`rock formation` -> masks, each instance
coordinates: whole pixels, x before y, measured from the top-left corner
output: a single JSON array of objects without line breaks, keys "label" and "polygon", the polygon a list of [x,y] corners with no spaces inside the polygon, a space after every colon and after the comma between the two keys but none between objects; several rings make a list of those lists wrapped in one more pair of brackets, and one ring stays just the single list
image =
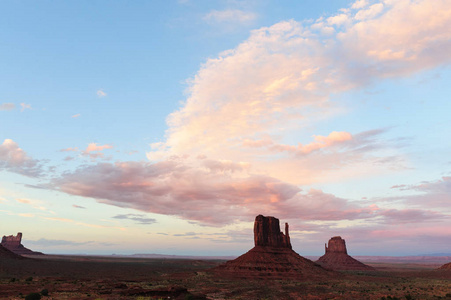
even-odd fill
[{"label": "rock formation", "polygon": [[317,264],[301,256],[292,250],[289,234],[289,229],[288,224],[285,224],[285,234],[280,231],[279,219],[272,217],[265,217],[261,215],[256,217],[254,224],[254,239],[255,247],[234,260],[229,261],[211,270],[222,275],[231,275],[241,277],[260,277],[283,278],[289,277],[300,279],[322,278],[326,276],[330,276],[331,272],[324,269]]},{"label": "rock formation", "polygon": [[287,223],[285,223],[285,234],[280,231],[279,219],[272,217],[265,217],[261,215],[258,215],[255,220],[254,225],[254,240],[255,246],[265,246],[281,248],[287,248],[292,249],[289,234],[289,228]]},{"label": "rock formation", "polygon": [[440,267],[439,269],[446,270],[451,270],[451,262],[446,264],[445,264]]},{"label": "rock formation", "polygon": [[325,268],[333,270],[374,270],[374,268],[364,264],[348,255],[347,252],[345,240],[339,236],[331,238],[326,246],[325,244],[325,255],[321,256],[316,262],[321,265]]},{"label": "rock formation", "polygon": [[16,254],[4,247],[0,244],[0,259],[8,258],[11,259],[22,259],[22,257],[20,255]]},{"label": "rock formation", "polygon": [[1,243],[2,246],[7,249],[19,255],[43,255],[43,253],[33,251],[25,247],[21,244],[22,237],[22,233],[19,232],[16,237],[12,235],[8,236],[3,236]]}]

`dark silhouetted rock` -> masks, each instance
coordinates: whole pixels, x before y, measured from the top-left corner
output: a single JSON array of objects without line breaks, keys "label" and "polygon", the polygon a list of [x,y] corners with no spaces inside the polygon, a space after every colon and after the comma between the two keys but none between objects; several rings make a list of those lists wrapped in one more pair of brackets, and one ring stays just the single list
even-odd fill
[{"label": "dark silhouetted rock", "polygon": [[280,231],[279,219],[272,217],[265,217],[261,215],[256,217],[254,225],[254,237],[255,247],[234,260],[229,261],[211,270],[223,276],[231,275],[237,277],[260,277],[283,278],[289,277],[300,279],[305,279],[329,277],[332,273],[324,269],[317,264],[301,256],[292,250],[288,229],[288,224],[285,224],[285,234]]},{"label": "dark silhouetted rock", "polygon": [[374,270],[374,268],[364,264],[348,255],[347,252],[345,240],[339,236],[331,238],[326,246],[325,244],[325,255],[321,256],[316,262],[321,265],[325,268],[333,270]]},{"label": "dark silhouetted rock", "polygon": [[12,259],[22,259],[23,257],[9,250],[1,245],[0,246],[0,259],[5,259],[3,258]]},{"label": "dark silhouetted rock", "polygon": [[18,232],[17,236],[9,235],[11,236],[3,236],[1,243],[2,246],[15,253],[19,255],[43,255],[43,253],[39,252],[33,251],[25,247],[21,244],[22,237],[22,233]]},{"label": "dark silhouetted rock", "polygon": [[270,217],[265,217],[261,215],[258,215],[255,220],[254,225],[254,240],[255,246],[265,246],[283,248],[287,248],[292,249],[290,240],[288,224],[285,222],[285,234],[281,232],[278,218]]}]

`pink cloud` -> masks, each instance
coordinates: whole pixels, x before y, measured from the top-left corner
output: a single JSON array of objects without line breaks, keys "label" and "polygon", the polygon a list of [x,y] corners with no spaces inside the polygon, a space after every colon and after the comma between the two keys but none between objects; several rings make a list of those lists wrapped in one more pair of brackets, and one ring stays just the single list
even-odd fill
[{"label": "pink cloud", "polygon": [[177,216],[207,224],[216,225],[247,220],[260,213],[276,215],[283,218],[292,219],[334,221],[367,219],[377,222],[384,219],[391,222],[425,221],[431,219],[438,220],[444,216],[438,213],[419,210],[406,210],[384,209],[374,205],[364,206],[315,189],[304,191],[297,187],[268,176],[248,175],[246,169],[234,169],[225,173],[223,168],[200,169],[190,163],[189,159],[183,160],[159,162],[154,164],[138,162],[105,163],[84,167],[72,173],[67,173],[53,182],[53,186],[63,192],[75,195],[94,198],[99,202],[117,206],[137,209],[142,211]]},{"label": "pink cloud", "polygon": [[13,103],[3,103],[1,104],[0,105],[0,111],[10,111],[15,109],[15,104]]},{"label": "pink cloud", "polygon": [[109,144],[103,145],[97,145],[97,143],[90,143],[85,150],[86,153],[94,152],[99,151],[101,151],[105,149],[111,149],[114,147],[111,145],[107,145]]},{"label": "pink cloud", "polygon": [[10,139],[5,139],[3,143],[0,146],[0,170],[5,170],[23,175],[30,177],[35,177],[39,176],[42,172],[41,166],[38,161],[28,156],[25,151],[20,148],[17,143]]}]

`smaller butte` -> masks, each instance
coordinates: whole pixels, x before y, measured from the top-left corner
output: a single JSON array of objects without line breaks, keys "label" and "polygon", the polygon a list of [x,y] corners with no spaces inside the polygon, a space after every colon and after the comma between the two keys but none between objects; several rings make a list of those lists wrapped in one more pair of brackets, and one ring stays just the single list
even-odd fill
[{"label": "smaller butte", "polygon": [[325,268],[328,269],[340,271],[341,270],[376,270],[372,267],[364,264],[348,255],[347,252],[345,240],[339,236],[331,238],[326,246],[325,244],[325,255],[321,256],[316,262]]},{"label": "smaller butte", "polygon": [[25,247],[21,244],[22,238],[22,233],[20,232],[15,236],[12,235],[8,236],[3,236],[1,243],[2,246],[7,249],[16,254],[21,255],[43,255],[43,253],[39,252],[33,251]]}]

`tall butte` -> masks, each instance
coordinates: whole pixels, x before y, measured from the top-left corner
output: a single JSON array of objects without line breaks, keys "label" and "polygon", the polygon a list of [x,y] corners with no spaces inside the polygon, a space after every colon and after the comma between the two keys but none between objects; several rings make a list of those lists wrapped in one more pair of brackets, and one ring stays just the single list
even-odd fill
[{"label": "tall butte", "polygon": [[255,218],[254,227],[254,240],[255,246],[246,253],[235,259],[227,262],[213,269],[222,275],[230,274],[234,276],[245,277],[270,277],[279,278],[292,277],[302,279],[306,279],[314,277],[321,277],[330,276],[331,272],[324,269],[317,264],[301,256],[294,251],[292,249],[289,233],[289,226],[285,222],[285,234],[280,231],[279,219],[272,217],[267,217],[259,215]]},{"label": "tall butte", "polygon": [[325,244],[325,255],[321,256],[316,262],[321,265],[325,268],[333,270],[374,270],[374,268],[370,266],[364,264],[348,255],[347,252],[345,240],[339,236],[331,238],[326,246]]},{"label": "tall butte", "polygon": [[16,254],[21,255],[43,255],[43,253],[39,252],[33,251],[25,247],[21,244],[22,237],[22,233],[20,232],[15,236],[12,235],[8,236],[3,236],[1,241],[1,245],[5,248]]}]

